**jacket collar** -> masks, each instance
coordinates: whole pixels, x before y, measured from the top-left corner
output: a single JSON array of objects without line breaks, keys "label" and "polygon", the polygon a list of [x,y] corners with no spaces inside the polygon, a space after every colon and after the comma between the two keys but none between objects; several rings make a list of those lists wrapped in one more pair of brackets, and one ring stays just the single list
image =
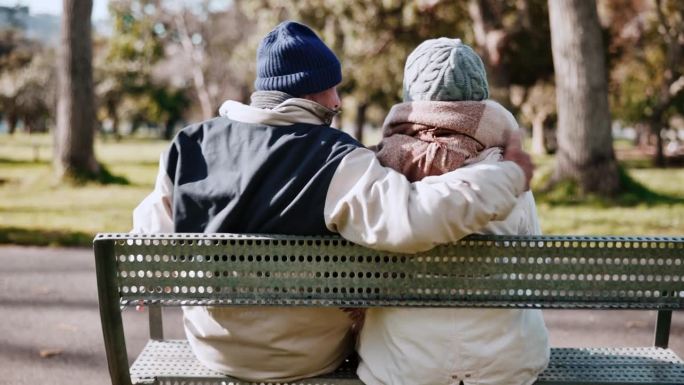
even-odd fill
[{"label": "jacket collar", "polygon": [[245,123],[262,124],[276,126],[287,126],[299,123],[303,123],[315,125],[330,125],[337,112],[310,100],[298,98],[290,98],[277,105],[272,109],[265,109],[247,105],[235,101],[229,100],[223,103],[219,110],[219,115],[237,121]]}]

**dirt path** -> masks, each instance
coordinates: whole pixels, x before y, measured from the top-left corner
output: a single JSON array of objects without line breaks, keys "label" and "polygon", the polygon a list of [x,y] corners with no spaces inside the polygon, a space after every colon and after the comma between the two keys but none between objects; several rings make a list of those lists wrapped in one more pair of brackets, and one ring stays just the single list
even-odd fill
[{"label": "dirt path", "polygon": [[[0,252],[0,385],[24,385],[40,383],[55,385],[79,384],[106,385],[109,381],[99,319],[93,256],[90,249],[62,249],[1,246]],[[553,346],[651,346],[655,312],[615,311],[546,311],[545,315]],[[146,313],[128,310],[123,314],[130,358],[142,349],[147,336]],[[675,312],[670,346],[684,358],[684,312]],[[169,338],[182,338],[180,316],[177,311],[165,312],[165,332]]]}]

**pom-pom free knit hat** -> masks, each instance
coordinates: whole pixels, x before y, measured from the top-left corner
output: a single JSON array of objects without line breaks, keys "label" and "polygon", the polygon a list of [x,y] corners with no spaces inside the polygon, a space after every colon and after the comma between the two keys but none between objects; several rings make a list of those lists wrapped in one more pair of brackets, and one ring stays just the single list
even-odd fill
[{"label": "pom-pom free knit hat", "polygon": [[440,38],[427,40],[419,45],[408,57],[405,66],[403,88],[404,101],[477,101],[487,99],[489,94],[486,72],[482,60],[472,48],[462,43],[459,39]]},{"label": "pom-pom free knit hat", "polygon": [[265,36],[259,45],[257,52],[257,77],[255,83],[256,91],[265,91],[274,90],[284,92],[294,96],[300,96],[320,92],[330,88],[340,83],[342,78],[340,62],[335,55],[309,27],[293,21],[287,21],[280,24]]}]

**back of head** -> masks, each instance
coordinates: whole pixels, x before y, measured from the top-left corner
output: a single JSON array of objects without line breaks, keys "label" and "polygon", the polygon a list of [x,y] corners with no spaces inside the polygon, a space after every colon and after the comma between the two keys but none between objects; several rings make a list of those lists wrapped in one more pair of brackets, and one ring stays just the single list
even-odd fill
[{"label": "back of head", "polygon": [[473,49],[458,39],[439,38],[427,40],[420,44],[408,57],[405,65],[403,87],[404,101],[477,101],[487,99],[489,94],[485,68],[481,59]]},{"label": "back of head", "polygon": [[332,88],[341,82],[341,68],[340,63],[336,56],[314,32],[308,26],[292,21],[287,21],[278,25],[262,39],[257,51],[257,77],[255,81],[255,90],[260,91],[280,91],[295,96],[299,96],[317,93]]}]

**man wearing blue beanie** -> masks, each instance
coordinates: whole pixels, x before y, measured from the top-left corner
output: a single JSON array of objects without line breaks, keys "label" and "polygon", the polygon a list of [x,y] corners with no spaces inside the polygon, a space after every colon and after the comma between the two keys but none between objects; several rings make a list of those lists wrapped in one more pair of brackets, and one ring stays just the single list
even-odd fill
[{"label": "man wearing blue beanie", "polygon": [[[332,89],[340,83],[342,79],[340,62],[335,55],[316,35],[313,31],[306,26],[295,22],[284,22],[264,37],[257,51],[257,77],[255,83],[256,91],[279,91],[298,97],[320,94]],[[336,94],[329,99],[337,105],[325,105],[329,108],[339,107],[339,99]]]},{"label": "man wearing blue beanie", "polygon": [[[337,233],[351,241],[368,247],[407,253],[428,250],[438,243],[453,242],[480,229],[491,220],[505,218],[528,185],[533,165],[514,137],[508,145],[503,161],[469,167],[411,183],[400,173],[382,166],[371,151],[346,134],[329,126],[341,103],[335,88],[341,80],[340,61],[310,28],[295,22],[283,22],[263,38],[257,53],[257,77],[250,105],[227,100],[219,110],[219,117],[192,125],[181,130],[161,158],[155,189],[134,211],[134,231],[141,233],[251,233],[317,235]],[[351,320],[342,310],[334,308],[214,307],[187,307],[183,309],[186,335],[195,355],[201,363],[219,373],[257,382],[286,382],[334,371],[352,349]]]}]

